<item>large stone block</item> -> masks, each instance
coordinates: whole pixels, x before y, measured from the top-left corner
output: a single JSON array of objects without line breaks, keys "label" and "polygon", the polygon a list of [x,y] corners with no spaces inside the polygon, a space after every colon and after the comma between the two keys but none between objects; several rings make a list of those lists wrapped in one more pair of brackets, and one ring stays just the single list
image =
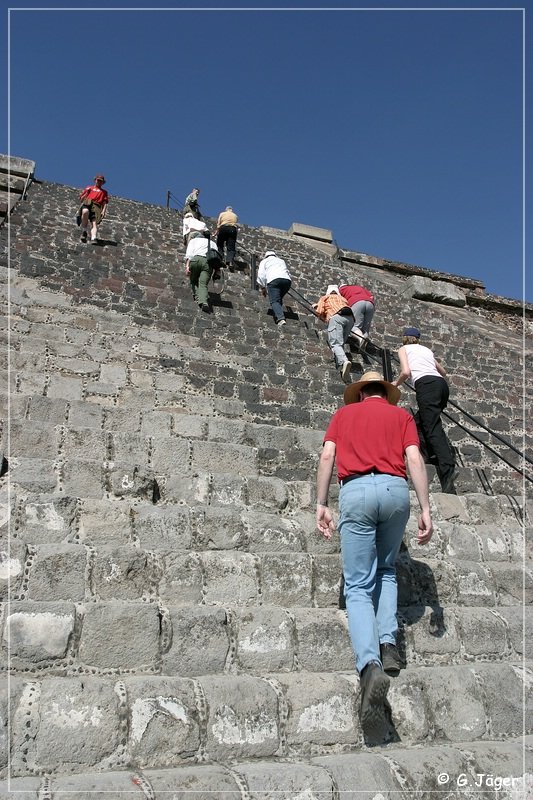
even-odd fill
[{"label": "large stone block", "polygon": [[193,545],[196,550],[218,550],[247,549],[249,544],[249,535],[242,523],[240,513],[232,508],[206,507],[197,507],[192,511],[193,535]]},{"label": "large stone block", "polygon": [[112,432],[112,444],[113,460],[118,462],[133,463],[137,465],[147,465],[149,462],[149,447],[150,441],[147,437],[140,434]]},{"label": "large stone block", "polygon": [[404,283],[401,294],[407,297],[424,300],[451,306],[464,307],[466,304],[466,296],[458,287],[451,283],[413,275]]},{"label": "large stone block", "polygon": [[257,558],[250,554],[224,551],[217,552],[205,552],[200,555],[204,576],[204,601],[208,604],[229,604],[247,606],[257,604],[259,594],[258,576],[259,564]]},{"label": "large stone block", "polygon": [[379,755],[370,753],[348,753],[340,755],[337,754],[313,758],[311,764],[323,767],[334,781],[336,789],[339,793],[339,800],[378,800],[387,798],[399,800],[407,800],[402,791],[403,787],[387,759]]},{"label": "large stone block", "polygon": [[431,734],[431,721],[428,716],[425,699],[425,688],[423,682],[413,669],[402,673],[391,682],[387,698],[391,708],[393,726],[396,733],[403,742],[415,743],[427,741]]},{"label": "large stone block", "polygon": [[295,606],[310,606],[312,602],[312,561],[310,555],[303,553],[266,553],[261,556],[261,578],[262,596],[265,603],[276,604],[288,608]]},{"label": "large stone block", "polygon": [[468,742],[480,738],[486,734],[486,716],[480,689],[471,670],[466,667],[457,666],[452,668],[444,667],[425,669],[421,675],[424,685],[436,738],[442,738],[457,742]]},{"label": "large stone block", "polygon": [[436,605],[435,607],[415,606],[402,609],[408,663],[414,662],[417,656],[427,660],[433,661],[435,657],[447,660],[460,652],[461,642],[453,610]]},{"label": "large stone block", "polygon": [[216,442],[192,441],[192,469],[198,470],[212,471],[216,464],[216,471],[223,472],[233,472],[243,476],[254,475],[258,474],[257,453],[255,449],[244,445],[223,444]]},{"label": "large stone block", "polygon": [[265,762],[260,764],[250,763],[243,763],[236,766],[238,774],[243,777],[246,782],[249,797],[253,800],[280,800],[280,798],[296,798],[304,796],[309,800],[324,800],[334,796],[334,784],[327,769],[317,766],[299,763],[271,763]]},{"label": "large stone block", "polygon": [[102,498],[104,493],[104,482],[105,474],[103,464],[97,462],[80,460],[75,458],[69,458],[64,464],[62,470],[62,482],[65,493],[76,496],[81,497]]},{"label": "large stone block", "polygon": [[16,536],[25,542],[36,545],[58,543],[68,539],[76,534],[77,524],[77,501],[75,497],[64,496],[44,495],[27,501],[20,513],[16,528]]},{"label": "large stone block", "polygon": [[85,461],[95,461],[101,464],[107,457],[107,439],[106,434],[93,428],[86,428],[78,429],[70,428],[65,433],[62,452],[66,459],[71,459],[81,458]]},{"label": "large stone block", "polygon": [[[119,699],[112,684],[89,676],[80,678],[51,678],[43,680],[38,701],[39,724],[34,746],[35,766],[46,771],[71,770],[83,767],[95,766],[111,755],[120,743],[121,731],[119,711]],[[16,729],[19,720],[15,719]]]},{"label": "large stone block", "polygon": [[294,666],[295,644],[295,635],[294,624],[284,610],[271,606],[260,606],[262,607],[246,610],[237,610],[235,622],[237,628],[236,641],[236,659],[239,668],[245,671],[259,673],[279,671],[291,671]]},{"label": "large stone block", "polygon": [[314,601],[320,607],[338,607],[340,588],[342,573],[342,562],[338,555],[317,554],[313,556],[313,579]]},{"label": "large stone block", "polygon": [[154,437],[152,439],[152,466],[156,474],[171,474],[176,473],[181,474],[190,472],[190,447],[187,439],[177,438]]},{"label": "large stone block", "polygon": [[50,460],[19,457],[10,458],[9,466],[11,483],[12,486],[19,486],[32,492],[39,493],[43,493],[54,492],[57,486],[58,479],[54,462]]},{"label": "large stone block", "polygon": [[79,525],[79,541],[90,546],[122,545],[130,543],[132,536],[131,507],[129,503],[110,500],[82,500]]},{"label": "large stone block", "polygon": [[162,658],[162,667],[165,674],[188,676],[193,676],[224,672],[230,644],[227,616],[225,610],[219,608],[193,607],[170,607],[169,612],[172,631],[171,641]]},{"label": "large stone block", "polygon": [[155,800],[176,797],[176,787],[179,787],[179,800],[242,800],[242,794],[234,776],[229,772],[225,766],[213,765],[196,765],[188,767],[180,767],[171,770],[159,771],[147,770],[143,773],[148,779],[155,793]]},{"label": "large stone block", "polygon": [[127,463],[121,462],[108,462],[106,476],[110,492],[118,498],[130,498],[134,500],[139,498],[156,503],[160,496],[159,486],[153,469],[145,465],[139,465],[132,462]]},{"label": "large stone block", "polygon": [[40,422],[33,422],[29,419],[22,422],[12,421],[10,427],[10,450],[11,456],[21,456],[26,458],[55,459],[58,453],[59,435],[58,430],[52,427],[47,426]]},{"label": "large stone block", "polygon": [[201,562],[197,553],[171,552],[164,553],[164,568],[159,587],[159,595],[164,605],[176,606],[196,605],[202,603],[203,593],[203,578]]},{"label": "large stone block", "polygon": [[81,664],[103,670],[128,669],[146,670],[154,668],[159,656],[159,614],[157,606],[153,603],[109,601],[86,605],[83,618],[83,625],[80,640],[78,657]]},{"label": "large stone block", "polygon": [[124,545],[119,547],[109,547],[100,548],[94,556],[91,577],[93,591],[101,600],[110,599],[133,600],[156,594],[160,575],[160,571],[155,560],[147,552],[132,545]]},{"label": "large stone block", "polygon": [[281,517],[277,515],[259,512],[249,511],[243,513],[242,518],[243,525],[248,537],[249,547],[255,552],[298,552],[305,551],[305,538],[297,521]]},{"label": "large stone block", "polygon": [[313,673],[294,673],[276,676],[285,693],[288,709],[288,717],[286,725],[288,746],[290,750],[300,753],[311,753],[313,744],[324,747],[336,747],[349,744],[353,745],[359,740],[360,730],[356,710],[356,693],[352,684],[337,675],[328,675]]},{"label": "large stone block", "polygon": [[527,735],[533,733],[533,692],[530,671],[524,666],[516,666],[508,664],[477,664],[471,668],[471,672],[481,681],[483,699],[491,733],[494,738],[518,737],[523,734]]},{"label": "large stone block", "polygon": [[132,775],[131,771],[117,771],[100,773],[94,772],[70,775],[60,775],[52,776],[49,782],[52,797],[57,797],[63,800],[109,800],[110,796],[122,800],[144,800],[146,796],[141,785],[142,781]]},{"label": "large stone block", "polygon": [[283,481],[274,477],[252,476],[247,479],[248,501],[251,507],[255,509],[259,509],[281,511],[287,507],[289,496],[287,484]]},{"label": "large stone block", "polygon": [[507,653],[508,647],[505,623],[493,609],[483,608],[462,608],[458,616],[462,642],[464,651],[468,656],[483,657],[497,657],[504,658]]},{"label": "large stone block", "polygon": [[72,604],[23,601],[12,601],[4,619],[2,643],[4,649],[9,648],[12,668],[17,669],[65,658],[76,620],[75,608]]},{"label": "large stone block", "polygon": [[293,613],[296,625],[298,648],[298,662],[303,669],[315,672],[336,672],[340,670],[353,671],[355,665],[353,652],[350,641],[345,613],[328,609],[315,609],[295,609]]},{"label": "large stone block", "polygon": [[196,755],[200,745],[200,731],[198,713],[196,707],[194,685],[190,679],[159,677],[143,677],[128,678],[125,682],[128,701],[130,719],[127,748],[131,762],[141,769],[167,767],[172,767],[190,760]]},{"label": "large stone block", "polygon": [[38,546],[33,557],[27,580],[27,587],[26,594],[29,599],[49,601],[62,600],[83,601],[86,593],[87,552],[85,547],[76,544],[62,543],[61,544],[43,545]]},{"label": "large stone block", "polygon": [[136,506],[132,511],[133,529],[134,535],[140,546],[147,550],[161,550],[166,551],[177,550],[181,551],[192,548],[192,539],[193,533],[190,510],[186,507],[177,505],[157,506],[145,505]]},{"label": "large stone block", "polygon": [[498,597],[499,604],[504,605],[515,605],[520,602],[530,606],[533,602],[533,571],[531,561],[525,561],[525,564],[515,563],[492,563],[490,566],[490,571]]},{"label": "large stone block", "polygon": [[227,763],[229,759],[248,758],[269,758],[277,753],[280,742],[278,698],[274,688],[266,681],[249,676],[242,675],[237,677],[230,676],[202,677],[200,682],[206,698],[208,711],[207,730],[207,752],[211,760]]}]

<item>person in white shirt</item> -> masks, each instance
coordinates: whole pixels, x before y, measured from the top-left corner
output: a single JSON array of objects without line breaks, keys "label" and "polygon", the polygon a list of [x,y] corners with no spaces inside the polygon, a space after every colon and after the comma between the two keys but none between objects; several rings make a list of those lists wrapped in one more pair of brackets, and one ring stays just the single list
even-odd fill
[{"label": "person in white shirt", "polygon": [[256,280],[261,292],[264,297],[268,295],[275,321],[277,325],[286,325],[285,315],[282,302],[284,297],[291,287],[291,276],[284,260],[277,256],[276,252],[268,249],[260,263]]},{"label": "person in white shirt", "polygon": [[185,255],[185,264],[186,274],[189,276],[194,298],[202,310],[206,312],[210,312],[210,308],[208,300],[208,284],[215,268],[215,262],[207,258],[208,250],[213,251],[218,255],[218,249],[215,243],[211,241],[209,237],[199,236],[189,241]]},{"label": "person in white shirt", "polygon": [[436,460],[436,468],[443,493],[456,494],[455,483],[455,455],[445,435],[440,416],[442,410],[446,407],[449,397],[449,389],[444,369],[434,356],[432,350],[420,343],[420,330],[415,327],[408,327],[403,330],[403,345],[398,351],[400,362],[400,373],[394,384],[397,388],[408,379],[415,390],[419,413],[420,424],[429,452]]},{"label": "person in white shirt", "polygon": [[183,219],[183,243],[185,247],[191,239],[204,234],[207,230],[207,225],[203,220],[199,220],[195,218],[192,212],[187,212]]}]

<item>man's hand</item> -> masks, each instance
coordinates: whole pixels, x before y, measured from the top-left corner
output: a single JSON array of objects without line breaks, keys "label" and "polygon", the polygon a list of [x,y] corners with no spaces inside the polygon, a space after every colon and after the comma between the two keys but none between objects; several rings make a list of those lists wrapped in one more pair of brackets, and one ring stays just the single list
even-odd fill
[{"label": "man's hand", "polygon": [[317,527],[320,532],[327,539],[331,539],[331,537],[336,528],[330,509],[326,506],[317,504],[316,517]]},{"label": "man's hand", "polygon": [[431,539],[433,531],[433,525],[429,511],[419,513],[418,522],[418,544],[427,544]]}]

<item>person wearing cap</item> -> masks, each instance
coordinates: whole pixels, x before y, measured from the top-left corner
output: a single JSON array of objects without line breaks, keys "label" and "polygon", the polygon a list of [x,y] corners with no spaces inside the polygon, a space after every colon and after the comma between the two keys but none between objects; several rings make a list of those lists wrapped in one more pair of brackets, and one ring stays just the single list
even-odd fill
[{"label": "person wearing cap", "polygon": [[350,379],[351,363],[347,356],[344,348],[352,329],[354,322],[353,314],[348,302],[341,296],[338,285],[328,285],[325,296],[324,294],[313,306],[320,319],[327,323],[328,344],[333,353],[336,366],[340,371],[343,382],[349,383]]},{"label": "person wearing cap", "polygon": [[82,202],[78,215],[82,229],[81,241],[87,243],[89,222],[91,223],[91,235],[90,239],[91,243],[97,243],[97,228],[106,215],[108,203],[108,192],[102,188],[106,178],[101,174],[97,174],[94,179],[94,185],[88,186],[80,193],[80,199]]},{"label": "person wearing cap", "polygon": [[191,192],[186,198],[183,210],[184,214],[191,212],[196,219],[201,220],[203,219],[200,209],[198,201],[200,190],[199,188],[194,188]]},{"label": "person wearing cap", "polygon": [[395,387],[409,380],[414,387],[418,406],[420,423],[423,435],[431,455],[435,456],[437,473],[443,493],[456,494],[455,483],[455,456],[445,434],[440,415],[446,406],[449,398],[449,388],[446,378],[446,372],[435,357],[431,349],[420,343],[420,330],[415,327],[406,327],[403,332],[403,344],[398,351],[400,362],[400,374],[394,382]]},{"label": "person wearing cap", "polygon": [[285,261],[277,255],[274,250],[267,250],[259,265],[256,281],[259,287],[261,294],[265,297],[268,295],[274,318],[276,324],[283,327],[286,323],[282,300],[291,287],[291,276],[289,272]]},{"label": "person wearing cap", "polygon": [[340,535],[348,626],[360,678],[361,696],[360,718],[365,734],[372,738],[381,735],[387,724],[386,696],[390,682],[386,672],[398,672],[402,664],[396,645],[397,625],[397,585],[395,564],[410,511],[410,501],[406,464],[421,508],[418,520],[418,543],[425,544],[431,539],[433,528],[429,505],[428,482],[415,422],[411,414],[396,405],[401,393],[378,372],[369,371],[357,382],[347,386],[344,392],[345,405],[334,414],[325,433],[317,474],[317,498],[316,519],[318,531],[329,540],[336,527],[328,504],[328,494],[335,463],[340,486],[338,528]]},{"label": "person wearing cap", "polygon": [[218,249],[215,243],[211,241],[209,235],[205,236],[199,236],[189,241],[185,255],[185,267],[186,273],[189,277],[194,298],[201,310],[209,313],[211,309],[209,305],[208,290],[208,284],[213,274],[215,268],[212,261],[207,259],[208,250],[214,251],[218,255]]},{"label": "person wearing cap", "polygon": [[183,236],[183,243],[185,247],[190,240],[199,236],[207,234],[207,224],[202,220],[197,220],[191,212],[187,212],[184,216],[183,221],[183,228],[182,232]]},{"label": "person wearing cap", "polygon": [[365,349],[369,338],[369,333],[375,310],[375,301],[374,296],[370,291],[363,287],[356,284],[339,283],[339,292],[346,300],[352,311],[355,323],[351,332],[360,338],[360,349]]},{"label": "person wearing cap", "polygon": [[[217,222],[217,227],[215,231],[217,246],[222,259],[231,270],[233,269],[235,256],[238,227],[237,225],[238,219],[231,206],[226,206],[226,209],[219,214]],[[224,260],[224,251],[226,248],[226,255]]]}]

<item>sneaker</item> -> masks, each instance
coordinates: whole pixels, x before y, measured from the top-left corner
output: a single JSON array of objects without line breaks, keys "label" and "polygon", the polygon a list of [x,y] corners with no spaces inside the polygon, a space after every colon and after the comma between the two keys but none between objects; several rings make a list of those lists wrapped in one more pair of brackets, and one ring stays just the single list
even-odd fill
[{"label": "sneaker", "polygon": [[397,673],[402,669],[403,664],[396,645],[389,643],[382,643],[380,646],[380,656],[383,666],[384,673]]},{"label": "sneaker", "polygon": [[351,363],[348,359],[342,366],[341,369],[341,375],[342,379],[345,383],[349,383],[350,381]]},{"label": "sneaker", "polygon": [[363,669],[360,676],[361,699],[360,714],[361,725],[366,736],[370,738],[379,738],[388,722],[385,704],[390,682],[389,678],[384,672],[378,662],[370,662]]},{"label": "sneaker", "polygon": [[90,244],[96,245],[98,242],[97,237],[92,237],[91,235]]},{"label": "sneaker", "polygon": [[86,230],[85,229],[82,233],[80,238],[81,242],[86,243],[87,241],[88,235]]},{"label": "sneaker", "polygon": [[207,313],[210,313],[210,308],[208,304],[206,303],[200,303],[199,306],[201,310]]},{"label": "sneaker", "polygon": [[286,324],[286,320],[284,319],[280,319],[277,323],[278,326],[282,326]]}]

